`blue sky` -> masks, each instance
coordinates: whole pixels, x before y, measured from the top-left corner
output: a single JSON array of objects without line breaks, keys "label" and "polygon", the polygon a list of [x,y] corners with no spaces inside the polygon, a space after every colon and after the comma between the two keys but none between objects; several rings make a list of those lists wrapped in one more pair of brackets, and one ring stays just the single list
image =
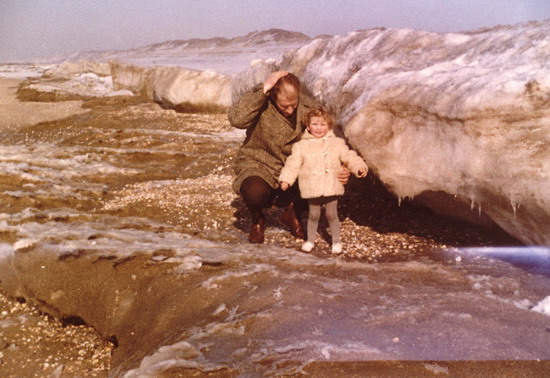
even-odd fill
[{"label": "blue sky", "polygon": [[0,62],[17,61],[55,54],[89,50],[119,49],[130,48],[173,39],[206,38],[219,36],[234,37],[258,30],[278,28],[302,32],[311,36],[323,34],[345,34],[351,31],[376,27],[421,29],[441,32],[469,30],[501,24],[512,24],[533,20],[550,19],[550,0],[301,0],[77,0],[0,0]]}]

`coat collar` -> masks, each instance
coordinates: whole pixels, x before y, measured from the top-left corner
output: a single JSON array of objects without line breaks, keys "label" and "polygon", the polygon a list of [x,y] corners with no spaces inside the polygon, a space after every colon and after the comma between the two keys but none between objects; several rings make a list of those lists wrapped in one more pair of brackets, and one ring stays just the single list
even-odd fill
[{"label": "coat collar", "polygon": [[317,138],[310,134],[307,128],[303,135],[302,139],[325,139],[335,137],[335,135],[332,129],[322,138]]}]

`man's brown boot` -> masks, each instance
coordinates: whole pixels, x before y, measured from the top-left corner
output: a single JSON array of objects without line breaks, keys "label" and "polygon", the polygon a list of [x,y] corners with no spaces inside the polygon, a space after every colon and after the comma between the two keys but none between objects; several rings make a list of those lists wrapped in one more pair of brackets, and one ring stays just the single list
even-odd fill
[{"label": "man's brown boot", "polygon": [[260,244],[264,242],[265,221],[265,217],[260,217],[257,223],[253,223],[250,228],[248,240],[252,243],[258,243]]},{"label": "man's brown boot", "polygon": [[292,235],[297,238],[301,239],[305,239],[305,234],[301,224],[296,215],[294,207],[294,203],[291,203],[285,212],[280,216],[279,221],[289,228]]}]

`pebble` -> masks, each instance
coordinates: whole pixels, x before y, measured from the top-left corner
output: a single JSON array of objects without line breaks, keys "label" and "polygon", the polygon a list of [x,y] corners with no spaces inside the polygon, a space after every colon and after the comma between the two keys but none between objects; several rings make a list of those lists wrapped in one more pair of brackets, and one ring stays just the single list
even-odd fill
[{"label": "pebble", "polygon": [[[109,373],[111,356],[113,345],[105,341],[90,327],[69,325],[64,327],[60,322],[43,314],[37,309],[25,303],[20,303],[16,300],[8,297],[4,292],[0,290],[0,305],[3,321],[9,321],[12,326],[3,326],[0,335],[0,369],[2,377],[45,376],[61,376],[61,371],[64,376],[77,377],[107,377]],[[35,370],[39,366],[40,374]]]}]

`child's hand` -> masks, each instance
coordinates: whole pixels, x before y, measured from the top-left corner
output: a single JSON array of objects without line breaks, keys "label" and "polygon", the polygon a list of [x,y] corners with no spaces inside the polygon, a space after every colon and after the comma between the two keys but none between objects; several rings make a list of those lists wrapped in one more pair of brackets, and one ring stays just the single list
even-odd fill
[{"label": "child's hand", "polygon": [[368,172],[368,168],[362,168],[358,170],[358,177],[366,177],[366,176]]},{"label": "child's hand", "polygon": [[280,182],[280,186],[283,191],[286,191],[289,187],[289,183],[287,182]]}]

